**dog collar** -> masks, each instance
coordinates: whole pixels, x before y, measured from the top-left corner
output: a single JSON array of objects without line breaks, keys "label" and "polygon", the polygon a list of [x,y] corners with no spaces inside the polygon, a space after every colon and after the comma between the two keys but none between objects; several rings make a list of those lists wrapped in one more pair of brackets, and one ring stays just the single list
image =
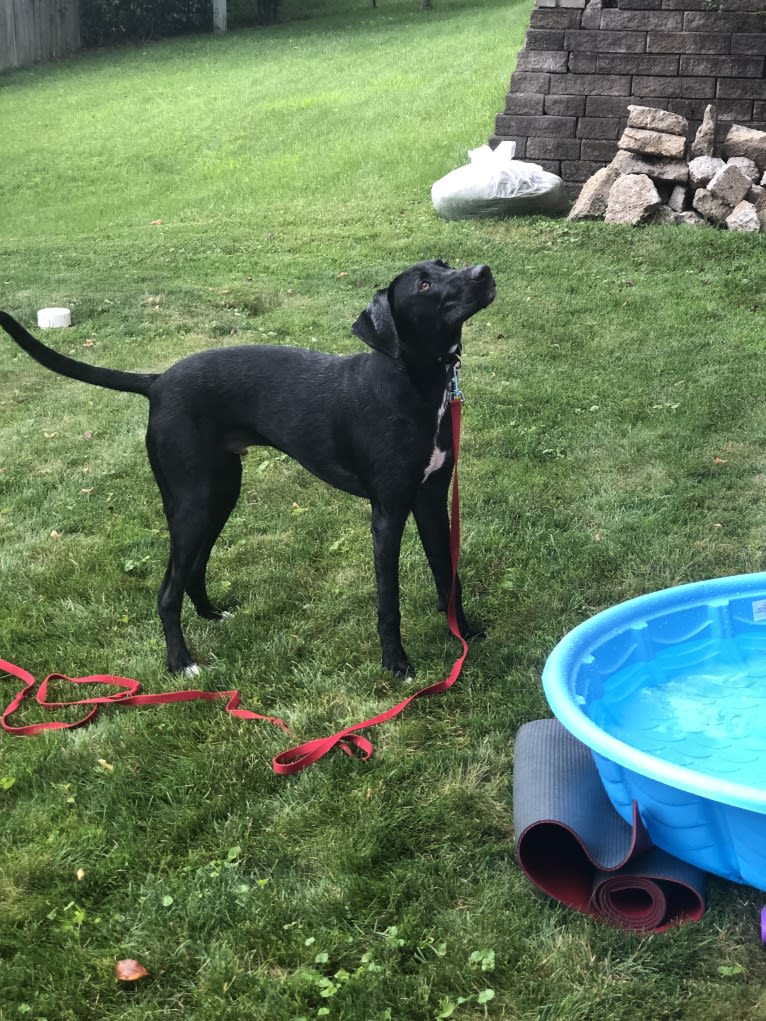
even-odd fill
[{"label": "dog collar", "polygon": [[460,345],[456,345],[456,347],[445,355],[437,359],[437,363],[446,365],[452,367],[459,367],[461,363],[461,349]]}]

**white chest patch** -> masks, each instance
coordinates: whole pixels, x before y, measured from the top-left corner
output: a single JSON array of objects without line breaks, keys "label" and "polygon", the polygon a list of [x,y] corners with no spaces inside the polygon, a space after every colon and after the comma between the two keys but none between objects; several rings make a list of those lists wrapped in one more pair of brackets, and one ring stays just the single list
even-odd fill
[{"label": "white chest patch", "polygon": [[440,469],[444,464],[446,457],[446,451],[440,449],[437,444],[440,426],[449,401],[449,393],[446,388],[443,399],[438,410],[435,429],[433,449],[428,463],[426,466],[422,482],[425,482],[432,473]]}]

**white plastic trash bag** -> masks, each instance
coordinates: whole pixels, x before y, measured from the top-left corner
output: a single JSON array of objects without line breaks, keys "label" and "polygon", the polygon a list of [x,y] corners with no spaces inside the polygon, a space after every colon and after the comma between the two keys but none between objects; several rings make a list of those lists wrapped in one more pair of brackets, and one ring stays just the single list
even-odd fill
[{"label": "white plastic trash bag", "polygon": [[569,204],[562,179],[534,164],[515,160],[515,141],[502,142],[493,150],[488,144],[469,152],[470,163],[454,170],[434,183],[431,190],[432,202],[437,213],[447,219],[498,217],[535,213],[554,215],[569,211]]}]

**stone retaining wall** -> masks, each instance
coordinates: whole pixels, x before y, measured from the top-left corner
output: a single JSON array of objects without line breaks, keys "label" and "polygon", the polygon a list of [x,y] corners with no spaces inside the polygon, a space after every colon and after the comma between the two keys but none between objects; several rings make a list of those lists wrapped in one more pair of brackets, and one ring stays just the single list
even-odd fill
[{"label": "stone retaining wall", "polygon": [[685,116],[692,131],[701,123],[707,104],[716,103],[722,137],[732,122],[766,131],[766,0],[562,0],[535,0],[525,44],[512,77],[503,113],[498,114],[491,146],[503,140],[515,140],[517,158],[534,162],[561,176],[574,197],[585,180],[613,158],[626,123],[628,104],[656,107]]}]

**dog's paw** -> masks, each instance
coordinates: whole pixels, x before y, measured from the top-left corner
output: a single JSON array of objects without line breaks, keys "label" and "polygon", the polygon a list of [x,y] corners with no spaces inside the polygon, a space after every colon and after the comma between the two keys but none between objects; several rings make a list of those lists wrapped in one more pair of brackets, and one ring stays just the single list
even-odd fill
[{"label": "dog's paw", "polygon": [[211,605],[208,607],[195,607],[198,616],[209,621],[218,622],[228,619],[233,615],[230,611],[220,609]]},{"label": "dog's paw", "polygon": [[487,631],[480,625],[473,625],[466,623],[464,627],[461,630],[461,635],[466,641],[479,640],[483,640],[487,638]]},{"label": "dog's paw", "polygon": [[195,663],[191,663],[191,664],[183,668],[181,672],[184,677],[188,679],[198,677],[201,673],[199,666]]},{"label": "dog's paw", "polygon": [[389,671],[396,677],[400,679],[412,679],[415,675],[415,668],[403,652],[400,656],[392,657],[388,657],[384,656],[382,662],[383,668]]}]

